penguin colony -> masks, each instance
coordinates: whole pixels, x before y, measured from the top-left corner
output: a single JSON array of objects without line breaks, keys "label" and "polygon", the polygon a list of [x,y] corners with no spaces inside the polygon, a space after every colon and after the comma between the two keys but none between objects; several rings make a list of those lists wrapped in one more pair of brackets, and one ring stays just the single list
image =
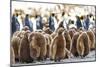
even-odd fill
[{"label": "penguin colony", "polygon": [[90,52],[90,51],[95,50],[96,46],[95,37],[95,32],[92,30],[85,31],[83,30],[76,30],[72,29],[66,30],[65,29],[61,27],[55,31],[53,32],[48,31],[46,31],[47,29],[46,29],[42,31],[41,32],[37,31],[30,32],[28,28],[29,27],[25,27],[21,30],[23,31],[17,31],[12,35],[11,40],[11,63],[14,64],[17,62],[24,63],[32,63],[36,61],[45,61],[47,59],[57,62],[59,62],[64,59],[68,59],[72,57],[79,57],[83,58],[87,56]]}]

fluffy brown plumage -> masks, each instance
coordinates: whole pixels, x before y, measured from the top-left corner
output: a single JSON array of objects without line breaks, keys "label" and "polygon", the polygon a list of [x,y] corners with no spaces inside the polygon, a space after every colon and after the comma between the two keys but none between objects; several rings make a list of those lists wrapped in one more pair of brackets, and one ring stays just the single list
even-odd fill
[{"label": "fluffy brown plumage", "polygon": [[78,33],[80,32],[76,32],[73,36],[71,44],[72,45],[71,52],[74,56],[77,56],[75,57],[79,56],[77,50],[77,40],[80,34]]},{"label": "fluffy brown plumage", "polygon": [[77,40],[77,49],[79,56],[83,57],[82,58],[89,54],[90,50],[90,43],[89,38],[86,32],[82,32],[79,36]]},{"label": "fluffy brown plumage", "polygon": [[19,48],[19,52],[20,62],[22,62],[31,63],[32,61],[30,54],[30,47],[28,38],[29,32],[27,31],[25,31],[22,39],[21,40]]},{"label": "fluffy brown plumage", "polygon": [[11,64],[15,64],[15,54],[13,49],[11,45],[10,52],[10,62]]},{"label": "fluffy brown plumage", "polygon": [[90,49],[93,50],[95,49],[95,36],[93,32],[94,31],[87,31],[88,37],[89,35],[90,43]]},{"label": "fluffy brown plumage", "polygon": [[17,36],[13,36],[11,39],[11,46],[13,47],[15,55],[15,61],[19,61],[19,57],[18,53],[20,42],[20,38]]},{"label": "fluffy brown plumage", "polygon": [[47,49],[46,48],[46,40],[44,36],[42,36],[44,35],[38,32],[32,32],[29,37],[30,45],[30,54],[34,61],[34,59],[44,60],[46,56]]},{"label": "fluffy brown plumage", "polygon": [[57,35],[53,38],[55,39],[52,39],[52,44],[51,42],[52,46],[52,59],[54,59],[56,61],[60,61],[60,60],[65,58],[66,51],[65,53],[66,45],[66,43],[64,35],[61,33],[65,30],[62,28],[61,27],[58,31]]}]

